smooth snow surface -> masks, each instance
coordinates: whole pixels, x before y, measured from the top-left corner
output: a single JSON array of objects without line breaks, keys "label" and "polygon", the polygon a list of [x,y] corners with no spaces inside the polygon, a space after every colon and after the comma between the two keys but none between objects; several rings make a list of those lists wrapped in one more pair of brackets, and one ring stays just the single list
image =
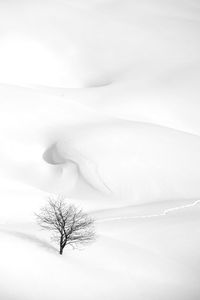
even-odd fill
[{"label": "smooth snow surface", "polygon": [[[0,5],[0,240],[0,300],[196,300],[200,299],[200,139],[200,3],[196,0],[49,0],[1,0]],[[81,251],[66,250],[62,258],[57,254],[57,245],[50,242],[48,233],[41,232],[35,223],[34,215],[45,203],[50,194],[64,194],[67,200],[81,207],[95,218],[96,229],[98,237],[95,243]]]}]

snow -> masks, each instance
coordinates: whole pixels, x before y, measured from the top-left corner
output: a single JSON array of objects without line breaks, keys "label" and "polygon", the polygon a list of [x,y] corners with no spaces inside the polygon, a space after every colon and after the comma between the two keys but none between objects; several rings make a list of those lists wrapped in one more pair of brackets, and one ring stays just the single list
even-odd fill
[{"label": "snow", "polygon": [[[139,0],[86,0],[0,1],[0,174],[0,299],[5,300],[85,300],[156,300],[198,300],[200,295],[199,281],[200,224],[200,184],[200,143],[199,94],[200,57],[199,26],[200,6],[197,0]],[[63,256],[59,256],[56,245],[50,241],[49,234],[39,230],[35,222],[34,214],[44,205],[48,196],[55,193],[65,195],[67,201],[81,207],[95,218],[95,224],[98,237],[96,242],[81,251],[66,250]]]}]

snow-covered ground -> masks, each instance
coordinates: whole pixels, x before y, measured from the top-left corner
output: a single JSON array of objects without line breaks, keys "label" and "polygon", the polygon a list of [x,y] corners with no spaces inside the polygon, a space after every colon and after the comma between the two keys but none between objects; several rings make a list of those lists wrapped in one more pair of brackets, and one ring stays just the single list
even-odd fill
[{"label": "snow-covered ground", "polygon": [[[200,300],[199,278],[200,274],[200,132],[200,81],[200,3],[196,0],[51,0],[10,0],[0,2],[0,239],[0,300],[7,300],[170,300]],[[33,215],[44,205],[48,196],[55,193],[65,195],[68,202],[77,204],[94,217],[98,237],[96,242],[81,251],[66,250],[62,257],[58,255],[56,245],[50,242],[49,235],[38,228]]]}]

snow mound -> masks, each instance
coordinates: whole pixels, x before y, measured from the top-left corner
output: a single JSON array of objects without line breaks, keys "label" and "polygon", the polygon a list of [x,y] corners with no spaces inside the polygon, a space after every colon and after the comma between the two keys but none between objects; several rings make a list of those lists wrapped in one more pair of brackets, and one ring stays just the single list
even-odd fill
[{"label": "snow mound", "polygon": [[[0,2],[0,186],[0,299],[5,300],[103,300],[199,300],[200,291],[198,279],[200,275],[199,261],[200,245],[199,231],[200,171],[200,129],[199,106],[200,84],[199,0],[106,0],[67,0],[63,1],[53,0],[16,0]],[[94,216],[98,237],[97,242],[83,251],[75,252],[68,250],[63,257],[58,256],[56,245],[49,242],[48,236],[34,225],[34,215],[45,202],[50,192],[64,194],[67,200],[83,208]]]}]

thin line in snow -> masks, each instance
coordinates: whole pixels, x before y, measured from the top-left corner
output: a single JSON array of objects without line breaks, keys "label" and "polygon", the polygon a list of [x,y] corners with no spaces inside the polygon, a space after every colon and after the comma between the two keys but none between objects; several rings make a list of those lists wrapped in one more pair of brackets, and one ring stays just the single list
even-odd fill
[{"label": "thin line in snow", "polygon": [[191,204],[185,205],[180,206],[167,209],[162,212],[158,214],[145,215],[137,216],[133,216],[127,217],[129,216],[119,217],[107,218],[94,221],[97,223],[107,221],[123,220],[130,219],[137,219],[150,218],[154,218],[158,217],[165,216],[171,212],[177,210],[179,210],[196,206],[199,202],[200,204],[200,200],[197,200]]}]

